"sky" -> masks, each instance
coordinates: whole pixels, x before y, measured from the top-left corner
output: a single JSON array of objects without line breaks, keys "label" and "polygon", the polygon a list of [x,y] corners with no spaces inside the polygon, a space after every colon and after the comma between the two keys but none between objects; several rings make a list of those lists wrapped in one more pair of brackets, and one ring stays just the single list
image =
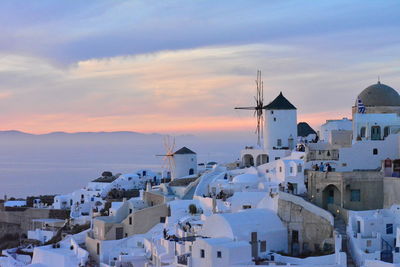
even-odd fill
[{"label": "sky", "polygon": [[315,128],[326,120],[351,116],[351,108],[358,94],[366,87],[376,82],[379,75],[382,82],[396,89],[400,89],[400,1],[363,0],[357,1],[277,1],[236,0],[222,1],[133,1],[101,1],[3,0],[0,4],[0,130],[20,130],[32,133],[92,131],[128,131],[170,133],[196,133],[254,131],[255,121],[251,112],[234,110],[234,106],[248,106],[254,103],[256,73],[259,68],[263,74],[265,103],[272,101],[281,91],[298,109],[298,121],[307,121]]}]

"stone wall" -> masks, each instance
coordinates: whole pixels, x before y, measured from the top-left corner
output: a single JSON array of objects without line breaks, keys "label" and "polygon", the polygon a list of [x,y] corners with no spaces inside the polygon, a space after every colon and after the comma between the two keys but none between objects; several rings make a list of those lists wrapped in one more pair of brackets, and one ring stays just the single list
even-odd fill
[{"label": "stone wall", "polygon": [[0,237],[4,237],[7,234],[20,234],[20,232],[21,230],[19,225],[18,224],[6,223],[2,222],[1,224],[0,222]]},{"label": "stone wall", "polygon": [[383,199],[384,197],[383,204],[383,208],[389,208],[394,204],[399,204],[400,202],[400,178],[392,177],[385,177],[383,181]]},{"label": "stone wall", "polygon": [[10,211],[0,210],[0,225],[4,223],[7,224],[14,224],[19,226],[21,235],[22,233],[26,233],[31,228],[33,219],[41,219],[50,218],[61,219],[65,219],[69,217],[69,210],[62,210],[42,209],[28,208],[22,211]]},{"label": "stone wall", "polygon": [[[292,255],[296,256],[300,254],[305,254],[324,250],[333,251],[334,246],[333,229],[334,231],[333,220],[333,216],[328,212],[310,203],[299,197],[279,192],[278,209],[278,215],[281,219],[288,229],[288,237],[289,251]],[[298,241],[296,243],[296,230],[298,237],[297,236]]]},{"label": "stone wall", "polygon": [[[334,204],[349,210],[362,210],[379,209],[383,207],[383,174],[378,171],[364,171],[342,172],[328,172],[308,171],[308,187],[309,197],[314,204],[325,209],[328,209],[327,196],[328,185],[333,190],[334,188]],[[360,201],[351,201],[351,190],[360,190]]]}]

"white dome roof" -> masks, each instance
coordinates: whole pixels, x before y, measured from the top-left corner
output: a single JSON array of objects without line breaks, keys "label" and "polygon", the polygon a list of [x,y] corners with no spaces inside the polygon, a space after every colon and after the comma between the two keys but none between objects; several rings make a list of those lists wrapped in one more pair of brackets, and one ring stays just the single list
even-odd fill
[{"label": "white dome roof", "polygon": [[234,177],[232,181],[233,181],[233,183],[253,184],[258,183],[259,179],[257,175],[248,173],[246,173]]}]

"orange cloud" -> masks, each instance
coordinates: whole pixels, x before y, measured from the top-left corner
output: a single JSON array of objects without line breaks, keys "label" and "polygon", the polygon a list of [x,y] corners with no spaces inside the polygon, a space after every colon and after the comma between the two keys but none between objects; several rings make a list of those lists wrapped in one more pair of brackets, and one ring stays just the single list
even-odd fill
[{"label": "orange cloud", "polygon": [[[346,72],[340,71],[338,73],[322,64],[320,59],[314,61],[307,50],[279,45],[273,46],[258,44],[221,47],[208,47],[176,51],[164,51],[154,54],[96,59],[79,62],[67,68],[58,68],[39,58],[9,57],[0,57],[0,72],[13,73],[4,78],[0,86],[0,99],[6,99],[1,106],[2,129],[15,129],[40,133],[54,131],[107,131],[128,130],[144,132],[165,132],[246,131],[253,132],[255,128],[255,120],[250,112],[236,112],[232,109],[236,106],[249,106],[254,104],[254,80],[257,67],[263,70],[265,103],[273,100],[282,89],[284,95],[298,108],[298,120],[307,122],[316,129],[328,119],[350,117],[350,110],[356,96],[364,88],[369,85],[364,82],[365,77],[358,73],[364,73],[368,76],[374,68],[380,68],[381,64],[346,64]],[[394,61],[385,63],[387,67],[380,69],[389,75],[398,64]],[[336,64],[335,68],[340,69],[338,63],[331,59],[329,63]],[[400,81],[397,75],[393,80]]]}]

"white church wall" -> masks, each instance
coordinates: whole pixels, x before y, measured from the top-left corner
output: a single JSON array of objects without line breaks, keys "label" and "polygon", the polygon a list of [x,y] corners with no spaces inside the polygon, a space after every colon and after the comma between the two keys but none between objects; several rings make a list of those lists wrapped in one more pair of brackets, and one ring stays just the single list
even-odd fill
[{"label": "white church wall", "polygon": [[[399,158],[399,135],[390,135],[384,140],[371,140],[359,141],[353,144],[352,147],[344,147],[339,149],[339,164],[335,165],[336,171],[350,171],[359,169],[362,170],[369,170],[376,169],[381,167],[381,161],[387,158],[395,159]],[[377,149],[377,153],[378,154],[374,155],[374,149]]]},{"label": "white church wall", "polygon": [[381,137],[383,138],[384,131],[384,127],[389,126],[400,126],[400,118],[397,114],[393,113],[381,114],[376,114],[372,113],[366,114],[354,113],[353,129],[354,133],[353,134],[354,141],[360,134],[361,127],[366,127],[366,137],[371,137],[371,126],[380,126],[381,130]]}]

